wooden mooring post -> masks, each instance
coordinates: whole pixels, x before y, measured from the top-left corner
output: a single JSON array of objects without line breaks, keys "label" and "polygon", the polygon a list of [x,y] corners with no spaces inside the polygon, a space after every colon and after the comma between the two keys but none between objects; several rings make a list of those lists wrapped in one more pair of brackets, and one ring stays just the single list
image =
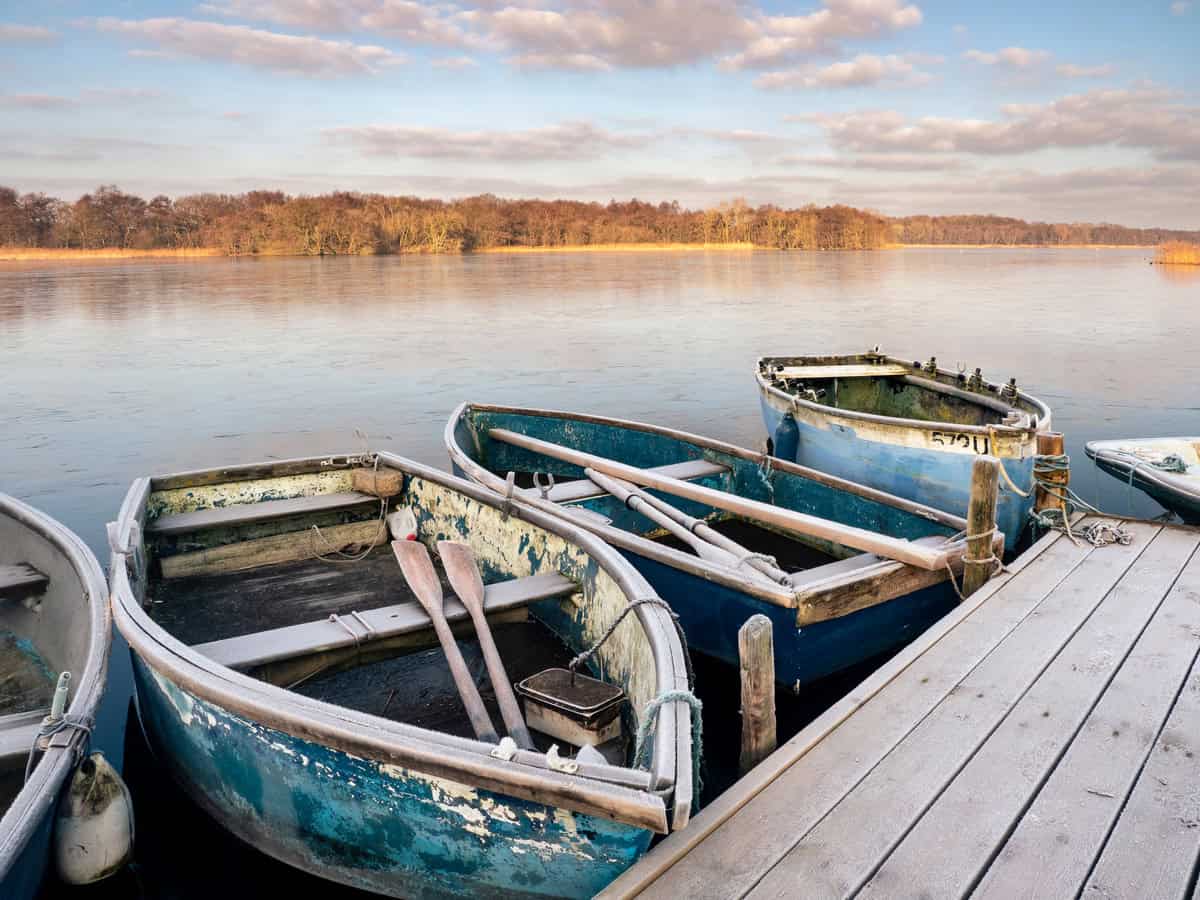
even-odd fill
[{"label": "wooden mooring post", "polygon": [[996,569],[992,545],[995,534],[1000,460],[988,454],[975,459],[972,470],[967,519],[968,524],[966,552],[964,556],[962,591],[963,597],[968,597],[986,582]]},{"label": "wooden mooring post", "polygon": [[[1066,511],[1064,498],[1070,481],[1070,471],[1066,466],[1047,466],[1039,460],[1035,460],[1035,477],[1038,482],[1046,482],[1047,488],[1035,482],[1035,496],[1034,509],[1036,513],[1049,509],[1062,509],[1065,518]],[[1037,435],[1036,446],[1038,457],[1063,457],[1065,448],[1063,433],[1045,432]]]},{"label": "wooden mooring post", "polygon": [[777,743],[773,647],[773,629],[770,620],[762,614],[755,614],[740,627],[738,635],[741,685],[742,732],[739,771],[743,775],[774,751]]}]

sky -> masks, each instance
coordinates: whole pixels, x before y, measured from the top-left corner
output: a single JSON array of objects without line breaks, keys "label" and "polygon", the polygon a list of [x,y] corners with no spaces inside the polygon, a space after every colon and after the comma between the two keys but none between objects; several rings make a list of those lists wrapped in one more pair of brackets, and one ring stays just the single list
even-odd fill
[{"label": "sky", "polygon": [[72,199],[104,183],[146,196],[275,189],[295,194],[343,190],[451,197],[489,192],[508,197],[674,200],[694,209],[737,198],[787,207],[841,202],[894,215],[988,213],[1047,221],[1104,221],[1137,226],[1200,227],[1200,1],[947,3],[864,0],[793,2],[714,0],[485,0],[440,3],[411,0],[238,0],[145,3],[0,0],[0,184]]}]

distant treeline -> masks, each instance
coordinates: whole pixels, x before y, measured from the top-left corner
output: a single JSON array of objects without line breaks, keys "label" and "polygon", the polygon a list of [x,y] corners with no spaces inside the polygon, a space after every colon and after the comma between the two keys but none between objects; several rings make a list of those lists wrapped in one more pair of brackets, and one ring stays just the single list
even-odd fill
[{"label": "distant treeline", "polygon": [[1200,233],[1130,229],[1107,225],[1052,225],[981,216],[891,218],[842,205],[785,209],[770,205],[753,208],[738,199],[706,210],[687,210],[674,203],[507,200],[487,195],[452,201],[341,192],[326,195],[290,197],[280,192],[255,191],[239,195],[201,194],[173,199],[160,195],[148,201],[112,186],[103,186],[72,203],[0,187],[0,246],[82,249],[175,250],[210,247],[232,255],[261,254],[344,255],[466,251],[508,247],[542,247],[635,243],[710,244],[746,243],[778,249],[876,249],[891,243],[1119,243],[1152,244],[1171,238],[1200,237]]}]

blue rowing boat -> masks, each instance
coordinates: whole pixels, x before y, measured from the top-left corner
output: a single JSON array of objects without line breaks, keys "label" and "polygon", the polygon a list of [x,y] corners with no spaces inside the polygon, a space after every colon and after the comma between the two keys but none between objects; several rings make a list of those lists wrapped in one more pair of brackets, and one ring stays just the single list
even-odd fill
[{"label": "blue rowing boat", "polygon": [[[139,716],[154,754],[191,797],[224,828],[266,854],[320,877],[394,897],[591,897],[646,852],[653,835],[686,826],[693,804],[693,761],[698,752],[685,653],[669,613],[640,575],[603,542],[562,520],[398,456],[384,453],[282,461],[135,480],[112,527],[111,589],[115,623],[132,648]],[[534,729],[535,748],[474,737],[427,614],[402,576],[385,537],[396,521],[408,539],[433,549],[441,539],[469,544],[484,581],[483,609],[510,678],[527,680],[545,661],[594,647],[590,671],[622,705],[598,746],[560,749]],[[495,705],[465,607],[451,596],[443,609],[469,671],[493,716]]]},{"label": "blue rowing boat", "polygon": [[[734,664],[738,661],[737,630],[750,616],[761,612],[773,622],[776,681],[791,690],[907,642],[950,608],[956,599],[948,571],[960,571],[963,542],[955,537],[967,524],[959,517],[824,473],[711,439],[659,426],[589,415],[480,404],[463,404],[452,414],[444,436],[454,470],[494,490],[568,519],[616,546],[678,614],[691,648]],[[609,468],[669,488],[630,492],[628,482],[608,478],[588,466],[588,458],[620,464]],[[683,484],[685,493],[710,490],[700,501],[670,494]],[[916,564],[904,563],[881,553],[914,557]],[[797,522],[812,532],[804,535],[786,529]],[[744,507],[748,514],[731,513],[717,505]],[[880,553],[860,550],[878,544]]]},{"label": "blue rowing boat", "polygon": [[1051,411],[1045,403],[1017,389],[1014,378],[1006,386],[985,381],[977,368],[972,376],[939,368],[932,358],[926,365],[873,352],[848,355],[764,357],[758,361],[756,372],[762,415],[773,455],[957,514],[966,514],[971,470],[975,457],[986,454],[1000,459],[1003,469],[996,521],[1012,549],[1028,525],[1034,500],[1034,470],[1038,434],[1050,431]]}]

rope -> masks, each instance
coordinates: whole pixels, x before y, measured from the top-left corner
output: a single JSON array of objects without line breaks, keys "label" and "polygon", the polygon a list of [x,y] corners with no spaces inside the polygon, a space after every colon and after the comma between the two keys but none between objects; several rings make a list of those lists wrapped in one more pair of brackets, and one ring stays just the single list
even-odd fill
[{"label": "rope", "polygon": [[750,552],[738,558],[735,569],[739,569],[753,561],[758,561],[763,562],[775,568],[779,568],[776,557],[770,554],[754,552]]},{"label": "rope", "polygon": [[649,749],[653,744],[652,740],[657,724],[658,713],[663,705],[674,702],[685,702],[691,707],[691,727],[693,790],[693,801],[694,809],[698,810],[702,783],[700,768],[702,754],[701,750],[703,736],[702,711],[703,703],[689,690],[670,690],[662,693],[649,702],[643,712],[637,731],[634,767],[640,769],[648,768],[650,757]]},{"label": "rope", "polygon": [[771,462],[771,457],[765,453],[760,457],[760,463],[756,470],[759,479],[765,488],[768,494],[770,504],[774,505],[775,503],[773,482],[771,478],[772,471]]},{"label": "rope", "polygon": [[74,746],[74,759],[76,764],[79,762],[91,737],[94,723],[91,719],[73,719],[67,715],[53,720],[48,717],[44,720],[35,738],[27,759],[24,777],[24,782],[28,781],[35,767],[37,760],[44,751],[39,751],[38,744],[43,738],[47,739],[69,728],[81,732],[85,735],[85,740]]},{"label": "rope", "polygon": [[[365,549],[356,554],[350,554],[332,545],[315,523],[311,527],[313,538],[313,557],[323,562],[340,564],[360,562],[368,556],[382,537],[386,537],[387,498],[381,496],[377,535],[368,542]],[[369,438],[366,432],[356,428],[353,434],[364,442],[364,453],[358,457],[347,457],[347,462],[371,462],[373,467],[373,485],[378,495],[378,470],[380,460],[378,454],[369,452]],[[318,548],[317,543],[318,539],[326,547],[323,551]]]},{"label": "rope", "polygon": [[[644,605],[656,605],[665,610],[671,618],[682,638],[682,632],[676,614],[667,603],[656,596],[634,600],[628,604],[607,628],[598,640],[571,660],[568,665],[568,669],[573,673],[577,671],[578,667],[589,660],[613,634],[629,613],[638,607]],[[688,682],[690,687],[692,678],[689,660]],[[684,648],[685,660],[688,656],[685,643]]]}]

